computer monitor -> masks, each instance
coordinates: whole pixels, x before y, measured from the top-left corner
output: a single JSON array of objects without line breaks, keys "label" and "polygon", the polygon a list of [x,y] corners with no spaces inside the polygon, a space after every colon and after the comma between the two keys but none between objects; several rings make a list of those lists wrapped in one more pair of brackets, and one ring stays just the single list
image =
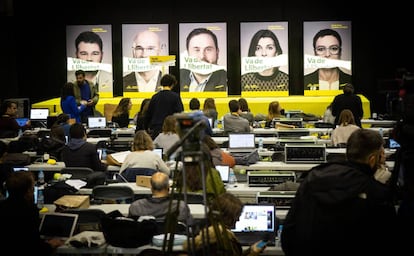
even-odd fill
[{"label": "computer monitor", "polygon": [[35,121],[47,121],[47,119],[49,115],[49,109],[47,108],[32,108],[30,111],[30,120]]},{"label": "computer monitor", "polygon": [[88,117],[88,127],[89,129],[98,128],[105,128],[107,124],[106,122],[106,118],[104,117]]}]

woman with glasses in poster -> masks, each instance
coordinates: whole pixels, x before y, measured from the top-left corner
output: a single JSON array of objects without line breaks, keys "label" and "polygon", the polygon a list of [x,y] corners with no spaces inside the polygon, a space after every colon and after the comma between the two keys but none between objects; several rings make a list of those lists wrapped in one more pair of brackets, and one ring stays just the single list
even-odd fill
[{"label": "woman with glasses in poster", "polygon": [[[337,67],[328,67],[326,68],[319,68],[315,71],[311,73],[304,76],[304,80],[305,90],[340,90],[346,84],[352,82],[352,76],[344,72]],[[330,29],[323,29],[316,34],[313,39],[313,43],[314,55],[320,57],[330,59],[335,59],[340,60],[342,52],[342,41],[341,37],[337,31]]]}]

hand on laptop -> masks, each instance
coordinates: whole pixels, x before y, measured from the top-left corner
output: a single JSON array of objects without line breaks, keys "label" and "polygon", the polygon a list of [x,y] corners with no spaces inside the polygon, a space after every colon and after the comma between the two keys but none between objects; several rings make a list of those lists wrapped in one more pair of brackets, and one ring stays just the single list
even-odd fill
[{"label": "hand on laptop", "polygon": [[251,252],[258,254],[259,254],[264,251],[265,247],[266,249],[267,241],[265,240],[261,240],[257,242],[251,246]]},{"label": "hand on laptop", "polygon": [[61,239],[55,238],[51,238],[53,239],[49,239],[45,241],[49,244],[51,244],[49,245],[53,248],[56,248],[60,246],[64,245],[65,241],[64,241]]}]

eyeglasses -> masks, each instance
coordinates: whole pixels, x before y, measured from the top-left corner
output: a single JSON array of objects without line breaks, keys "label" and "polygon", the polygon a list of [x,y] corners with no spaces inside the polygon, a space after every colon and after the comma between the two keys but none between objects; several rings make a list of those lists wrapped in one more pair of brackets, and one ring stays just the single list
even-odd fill
[{"label": "eyeglasses", "polygon": [[157,50],[157,47],[151,47],[151,46],[146,48],[139,46],[135,46],[137,47],[132,47],[133,49],[134,50],[138,52],[142,52],[144,51],[149,52],[153,52]]},{"label": "eyeglasses", "polygon": [[326,53],[327,50],[329,50],[329,53],[333,55],[335,55],[339,54],[339,53],[341,49],[341,47],[337,45],[332,45],[327,48],[324,46],[319,46],[315,48],[316,53],[318,54],[322,54]]}]

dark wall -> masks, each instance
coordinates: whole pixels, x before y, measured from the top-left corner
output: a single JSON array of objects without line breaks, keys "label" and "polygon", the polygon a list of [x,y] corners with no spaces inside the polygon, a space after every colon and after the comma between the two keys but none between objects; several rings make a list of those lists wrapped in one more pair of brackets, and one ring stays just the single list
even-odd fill
[{"label": "dark wall", "polygon": [[[60,89],[66,80],[66,25],[111,24],[113,33],[114,89],[115,96],[122,95],[122,72],[121,25],[127,23],[168,23],[170,34],[170,54],[178,56],[178,23],[183,22],[226,22],[228,34],[228,56],[229,94],[235,95],[240,94],[240,56],[239,36],[240,22],[257,21],[289,21],[289,53],[290,95],[303,95],[303,21],[311,21],[352,20],[352,34],[353,48],[352,64],[353,82],[358,93],[364,94],[371,102],[373,112],[385,113],[385,94],[377,89],[378,80],[394,79],[397,68],[403,67],[414,71],[413,65],[414,49],[409,39],[411,26],[409,9],[394,2],[392,6],[379,6],[365,10],[360,7],[353,9],[339,8],[325,1],[320,4],[314,1],[301,2],[292,0],[274,1],[255,1],[248,4],[240,3],[231,8],[223,8],[224,1],[205,1],[185,3],[178,1],[163,2],[123,0],[106,3],[102,1],[69,1],[65,4],[59,1],[54,4],[29,1],[14,0],[12,12],[0,17],[1,41],[2,50],[0,57],[4,64],[0,72],[3,82],[0,98],[13,97],[29,97],[35,102],[59,96]],[[173,74],[178,74],[178,64],[170,69]]]}]

